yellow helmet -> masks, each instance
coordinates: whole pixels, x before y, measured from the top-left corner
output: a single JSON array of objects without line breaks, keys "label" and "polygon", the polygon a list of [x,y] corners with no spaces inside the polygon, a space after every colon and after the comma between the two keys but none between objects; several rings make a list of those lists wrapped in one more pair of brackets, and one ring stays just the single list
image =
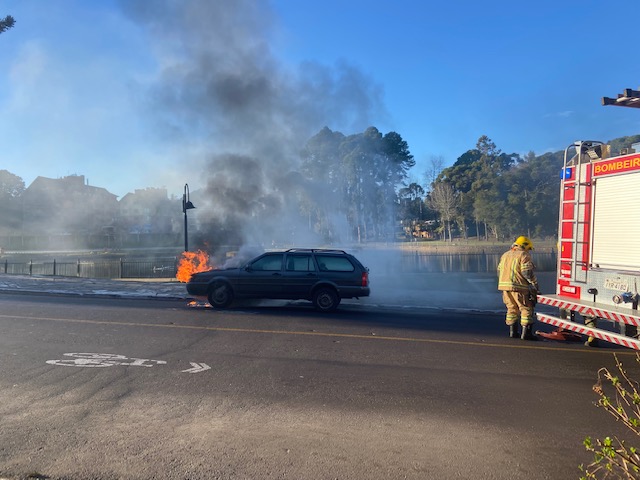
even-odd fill
[{"label": "yellow helmet", "polygon": [[533,250],[534,248],[532,241],[527,237],[525,236],[520,236],[514,241],[513,245],[517,245],[521,247],[526,250]]}]

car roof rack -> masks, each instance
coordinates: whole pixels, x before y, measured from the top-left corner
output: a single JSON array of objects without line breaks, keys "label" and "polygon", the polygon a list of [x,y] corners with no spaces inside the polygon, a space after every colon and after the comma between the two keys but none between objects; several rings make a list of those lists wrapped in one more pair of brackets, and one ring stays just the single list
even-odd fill
[{"label": "car roof rack", "polygon": [[308,252],[317,253],[315,252],[324,253],[335,253],[346,254],[346,252],[342,250],[336,249],[325,249],[319,248],[321,249],[307,248],[294,248],[286,250],[286,252]]}]

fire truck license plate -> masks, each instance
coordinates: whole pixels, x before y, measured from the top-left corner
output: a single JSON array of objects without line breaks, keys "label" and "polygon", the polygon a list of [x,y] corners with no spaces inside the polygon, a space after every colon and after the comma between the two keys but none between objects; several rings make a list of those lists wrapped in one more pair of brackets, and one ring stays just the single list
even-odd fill
[{"label": "fire truck license plate", "polygon": [[629,286],[627,280],[619,278],[606,278],[604,282],[604,288],[621,291],[629,291]]}]

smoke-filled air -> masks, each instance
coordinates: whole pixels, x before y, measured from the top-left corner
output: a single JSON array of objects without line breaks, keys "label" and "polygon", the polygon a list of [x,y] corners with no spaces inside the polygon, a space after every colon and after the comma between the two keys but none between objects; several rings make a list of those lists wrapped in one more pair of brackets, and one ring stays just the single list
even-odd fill
[{"label": "smoke-filled air", "polygon": [[[283,0],[115,0],[106,2],[7,0],[0,37],[0,49],[6,56],[6,67],[0,77],[0,142],[3,146],[0,185],[0,247],[8,251],[140,248],[179,249],[202,250],[216,256],[248,247],[351,247],[371,244],[466,239],[507,241],[524,233],[541,238],[556,236],[559,198],[558,177],[567,144],[581,138],[608,141],[612,153],[629,150],[639,139],[636,118],[600,104],[602,95],[615,95],[636,74],[624,54],[582,28],[613,8],[608,4],[581,11],[583,20],[568,23],[554,13],[555,4],[540,5],[539,21],[528,23],[530,35],[521,34],[521,20],[530,13],[525,5],[466,6],[464,10],[453,4],[373,2],[364,9],[359,2],[308,3]],[[616,70],[582,79],[580,91],[556,97],[575,76],[575,68],[566,59],[603,49]],[[552,76],[531,67],[555,64]],[[540,30],[559,32],[541,39]],[[493,54],[491,67],[486,63],[486,51]],[[620,31],[632,42],[632,30]]]},{"label": "smoke-filled air", "polygon": [[[203,187],[190,195],[198,209],[191,214],[198,223],[198,233],[194,233],[194,241],[212,248],[222,244],[253,244],[266,246],[285,243],[313,245],[351,240],[353,232],[348,229],[344,210],[340,211],[338,184],[330,175],[339,174],[328,165],[326,175],[310,175],[312,167],[304,158],[307,142],[324,127],[359,132],[367,128],[373,115],[384,114],[380,88],[353,66],[343,63],[330,67],[311,62],[296,66],[285,65],[273,54],[270,44],[277,34],[277,26],[266,2],[251,0],[227,2],[162,0],[151,3],[146,1],[123,2],[123,7],[133,20],[144,26],[155,46],[161,70],[147,95],[146,118],[158,123],[157,130],[166,142],[175,141],[190,148],[180,166]],[[382,198],[367,198],[367,202],[379,203]],[[314,155],[307,151],[307,160]]]}]

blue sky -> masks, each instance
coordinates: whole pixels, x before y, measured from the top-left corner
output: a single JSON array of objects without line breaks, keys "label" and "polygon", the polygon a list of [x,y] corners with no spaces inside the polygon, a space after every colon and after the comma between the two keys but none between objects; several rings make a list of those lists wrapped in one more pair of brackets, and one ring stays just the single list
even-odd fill
[{"label": "blue sky", "polygon": [[[512,1],[336,0],[229,0],[225,1],[165,0],[4,0],[0,16],[12,15],[18,23],[0,36],[0,142],[2,149],[0,167],[22,177],[27,185],[39,175],[54,178],[77,174],[119,196],[140,188],[165,186],[171,194],[181,195],[185,182],[193,190],[205,185],[212,155],[237,153],[268,157],[268,166],[294,169],[295,161],[278,162],[295,154],[299,144],[325,126],[351,135],[373,125],[383,132],[396,131],[407,141],[417,163],[410,176],[419,182],[434,156],[448,166],[486,134],[503,152],[516,153],[556,151],[577,139],[606,140],[640,133],[640,114],[634,109],[600,106],[600,99],[640,85],[639,65],[632,53],[638,37],[626,18],[638,5],[628,0],[516,2]],[[240,99],[232,79],[248,79]]]}]

